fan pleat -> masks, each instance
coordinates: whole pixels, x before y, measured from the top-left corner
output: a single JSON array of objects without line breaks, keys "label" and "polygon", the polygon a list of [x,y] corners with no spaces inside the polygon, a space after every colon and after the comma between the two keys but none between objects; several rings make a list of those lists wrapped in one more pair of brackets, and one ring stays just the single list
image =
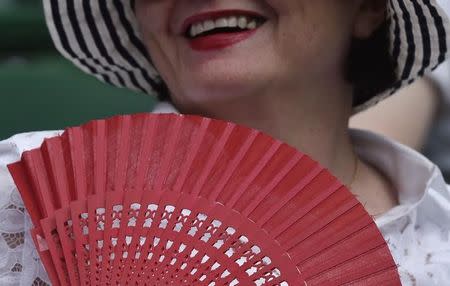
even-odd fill
[{"label": "fan pleat", "polygon": [[[272,194],[281,181],[285,179],[289,172],[292,172],[292,170],[298,163],[302,158],[304,156],[300,154],[292,154],[289,152],[287,152],[286,157],[286,161],[279,162],[272,162],[266,166],[265,172],[258,177],[254,187],[252,188],[256,189],[250,195],[244,194],[244,196],[247,195],[250,199],[242,199],[242,203],[237,205],[237,209],[242,209],[242,213],[246,216],[250,217],[250,215],[269,194]],[[283,158],[280,150],[277,157]],[[277,175],[269,175],[275,173]],[[258,214],[254,217],[257,218]],[[275,172],[280,171],[277,173]]]},{"label": "fan pleat", "polygon": [[[260,187],[255,185],[254,181],[260,174],[266,166],[274,156],[278,150],[280,146],[279,142],[275,142],[268,150],[264,152],[265,154],[256,162],[255,166],[251,172],[246,177],[233,193],[232,193],[230,198],[226,204],[231,208],[235,209],[239,211],[245,207],[247,202],[251,202],[260,190]],[[241,207],[236,206],[239,201],[241,206]],[[252,188],[250,187],[252,184]]]},{"label": "fan pleat", "polygon": [[[390,262],[390,258],[386,259],[382,259],[387,257],[383,253],[383,245],[367,252],[363,255],[358,256],[339,265],[317,276],[307,280],[308,285],[326,285],[333,281],[333,285],[344,285],[360,279],[369,276],[373,268],[384,269],[392,266]],[[378,259],[370,258],[372,255]],[[376,285],[374,284],[366,284],[369,285]]]},{"label": "fan pleat", "polygon": [[355,281],[345,284],[343,285],[350,286],[365,286],[369,285],[380,286],[387,286],[394,285],[397,283],[398,279],[398,270],[396,266],[395,265],[393,266],[387,267],[387,268],[376,273],[373,273],[367,276]]},{"label": "fan pleat", "polygon": [[58,209],[69,204],[71,200],[69,188],[69,184],[68,175],[65,167],[64,152],[60,136],[55,138],[47,139],[44,142],[42,148],[42,154],[45,165],[49,173],[49,180],[51,192],[56,196],[55,201],[55,205],[57,209]]},{"label": "fan pleat", "polygon": [[228,144],[225,148],[226,152],[222,152],[221,156],[218,160],[219,164],[216,164],[211,171],[211,175],[200,193],[200,196],[205,197],[213,201],[219,200],[218,198],[224,191],[232,177],[243,163],[246,154],[256,138],[256,134],[252,133],[242,141],[238,140],[240,132],[239,128],[231,135],[238,136],[229,141],[235,144]]},{"label": "fan pleat", "polygon": [[364,244],[368,250],[372,250],[384,245],[384,240],[380,239],[378,235],[374,235],[374,230],[375,226],[372,224],[357,232],[356,232],[331,246],[329,246],[302,263],[300,268],[303,272],[308,273],[312,276],[316,275],[327,270],[335,267],[343,262],[350,260],[356,257],[362,256],[368,252],[364,249],[354,247],[355,244]]},{"label": "fan pleat", "polygon": [[32,229],[31,231],[31,235],[33,239],[34,244],[35,244],[40,252],[40,259],[44,266],[48,276],[51,281],[55,281],[56,284],[59,285],[59,280],[53,260],[53,259],[46,247],[44,237],[40,229]]},{"label": "fan pleat", "polygon": [[79,273],[77,263],[77,259],[74,240],[73,231],[70,208],[67,206],[56,211],[55,214],[57,230],[60,237],[61,247],[63,251],[64,257],[65,262],[69,277],[70,285],[80,285]]},{"label": "fan pleat", "polygon": [[[61,141],[63,156],[64,166],[63,168],[66,174],[67,181],[68,187],[68,195],[70,199],[69,203],[77,198],[78,194],[76,192],[76,185],[74,173],[73,162],[71,154],[71,148],[69,134],[70,134],[68,130],[65,132],[59,137]],[[70,204],[63,204],[64,208]]]},{"label": "fan pleat", "polygon": [[185,134],[184,138],[190,138],[188,142],[183,141],[183,144],[178,145],[180,147],[179,151],[180,153],[186,150],[184,148],[189,147],[190,152],[180,155],[186,157],[179,166],[175,166],[175,170],[174,175],[178,173],[177,177],[173,183],[173,187],[168,187],[168,189],[171,189],[175,192],[181,192],[184,184],[188,178],[191,169],[195,159],[198,155],[201,148],[203,151],[202,141],[208,131],[210,120],[202,120],[199,125],[197,129],[184,128],[184,131],[187,131],[191,133],[190,136]]},{"label": "fan pleat", "polygon": [[72,163],[71,167],[74,169],[72,170],[74,181],[74,188],[76,196],[74,199],[84,199],[87,197],[88,191],[87,181],[89,177],[86,176],[86,170],[85,155],[83,151],[84,144],[83,143],[84,140],[82,130],[80,127],[75,127],[68,130],[67,129],[67,133],[70,146],[70,154]]},{"label": "fan pleat", "polygon": [[[234,126],[227,124],[227,125],[223,132],[218,140],[217,144],[210,144],[215,141],[207,142],[211,140],[211,138],[207,138],[210,136],[205,136],[204,144],[211,145],[209,152],[208,152],[202,148],[201,152],[198,153],[197,160],[191,170],[194,174],[196,169],[201,170],[198,175],[195,182],[192,187],[184,186],[185,189],[183,191],[191,194],[194,196],[198,196],[201,190],[209,176],[211,168],[216,164],[219,157],[224,148],[225,145],[234,129]],[[207,157],[204,162],[199,161],[203,152]],[[193,179],[196,176],[192,176]]]},{"label": "fan pleat", "polygon": [[43,161],[42,154],[39,152],[27,152],[24,156],[25,162],[25,166],[30,177],[31,186],[36,191],[38,204],[41,206],[41,213],[44,218],[50,213],[55,210],[55,204],[53,194],[50,189],[50,183],[48,179],[49,175],[47,172],[48,171]]},{"label": "fan pleat", "polygon": [[265,196],[263,200],[259,203],[257,208],[248,216],[262,226],[275,216],[280,209],[281,208],[285,207],[288,202],[306,186],[321,172],[322,168],[306,156],[303,156],[300,160],[287,176],[283,178],[282,182],[273,189],[269,196]]},{"label": "fan pleat", "polygon": [[[303,216],[289,229],[278,235],[277,239],[283,247],[290,253],[296,253],[295,247],[301,244],[310,237],[334,221],[339,217],[346,214],[358,204],[342,186],[338,191],[334,192],[328,199],[323,201],[318,205]],[[333,212],[328,211],[333,208]]]},{"label": "fan pleat", "polygon": [[344,239],[355,231],[359,231],[372,222],[372,221],[365,216],[361,214],[361,207],[357,205],[346,212],[329,223],[325,225],[321,223],[311,225],[312,231],[313,233],[296,246],[290,253],[295,257],[294,261],[298,264],[302,263],[304,259],[308,259],[328,247]]}]

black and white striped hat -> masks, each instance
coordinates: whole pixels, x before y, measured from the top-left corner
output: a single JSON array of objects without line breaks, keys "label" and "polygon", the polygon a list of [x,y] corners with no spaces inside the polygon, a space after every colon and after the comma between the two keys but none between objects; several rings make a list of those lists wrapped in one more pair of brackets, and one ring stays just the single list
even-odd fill
[{"label": "black and white striped hat", "polygon": [[[119,87],[123,87],[153,95],[159,95],[164,92],[165,86],[153,65],[141,40],[132,5],[134,1],[128,0],[43,0],[47,24],[56,47],[63,55],[84,71],[95,76],[102,81]],[[400,88],[411,83],[417,78],[434,69],[437,65],[445,60],[450,48],[450,30],[448,18],[434,0],[388,0],[388,22],[390,26],[390,54],[395,62],[397,82],[387,90],[356,107],[355,111],[364,109],[390,95]]]}]

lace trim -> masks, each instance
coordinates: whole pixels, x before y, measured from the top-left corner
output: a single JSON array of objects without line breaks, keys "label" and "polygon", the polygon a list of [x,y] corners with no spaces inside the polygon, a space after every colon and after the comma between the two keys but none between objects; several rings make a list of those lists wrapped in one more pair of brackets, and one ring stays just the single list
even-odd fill
[{"label": "lace trim", "polygon": [[9,190],[0,189],[1,202],[0,209],[0,285],[49,286],[51,285],[37,253],[28,231],[31,225],[21,199],[15,187],[11,187]]}]

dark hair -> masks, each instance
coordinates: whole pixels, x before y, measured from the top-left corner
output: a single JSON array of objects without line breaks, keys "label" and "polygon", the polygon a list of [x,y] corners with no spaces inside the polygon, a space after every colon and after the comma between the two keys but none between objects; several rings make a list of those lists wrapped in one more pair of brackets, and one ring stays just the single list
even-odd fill
[{"label": "dark hair", "polygon": [[367,101],[376,95],[386,90],[396,83],[395,64],[389,52],[389,24],[386,20],[374,33],[370,38],[362,40],[360,39],[353,39],[351,46],[347,68],[347,80],[352,83],[354,87],[353,106],[357,106]]}]

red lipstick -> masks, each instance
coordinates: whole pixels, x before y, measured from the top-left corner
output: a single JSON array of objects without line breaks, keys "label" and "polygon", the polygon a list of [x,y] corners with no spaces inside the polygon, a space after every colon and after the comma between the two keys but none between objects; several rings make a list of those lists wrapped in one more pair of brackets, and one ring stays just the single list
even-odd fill
[{"label": "red lipstick", "polygon": [[203,51],[222,49],[235,44],[244,40],[250,37],[257,30],[256,29],[252,30],[244,30],[240,32],[230,33],[223,33],[205,36],[200,37],[188,40],[192,50]]}]

